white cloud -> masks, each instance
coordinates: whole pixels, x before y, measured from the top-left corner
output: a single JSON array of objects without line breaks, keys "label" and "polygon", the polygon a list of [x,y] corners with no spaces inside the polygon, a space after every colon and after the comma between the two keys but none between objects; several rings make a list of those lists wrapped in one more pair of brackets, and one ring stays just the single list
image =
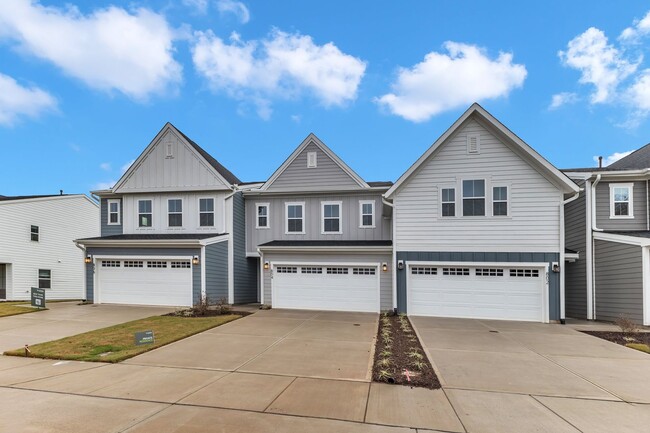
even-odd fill
[{"label": "white cloud", "polygon": [[562,92],[552,96],[551,102],[548,108],[550,110],[554,110],[564,105],[571,104],[576,102],[580,99],[576,93],[568,92]]},{"label": "white cloud", "polygon": [[260,117],[267,118],[271,115],[271,102],[274,98],[285,99],[299,98],[304,92],[310,94],[325,106],[340,106],[355,99],[360,81],[365,72],[366,64],[360,59],[344,53],[331,42],[321,45],[316,45],[310,36],[283,32],[276,29],[272,31],[268,37],[262,40],[242,41],[238,34],[233,33],[227,43],[210,32],[197,32],[195,42],[192,48],[193,62],[198,72],[206,78],[215,91],[223,91],[237,100],[255,104]]},{"label": "white cloud", "polygon": [[99,182],[95,184],[90,188],[93,190],[106,190],[110,189],[115,185],[117,181],[113,180],[105,182]]},{"label": "white cloud", "polygon": [[122,165],[121,170],[121,172],[122,174],[126,172],[135,161],[135,159],[133,159],[129,161]]},{"label": "white cloud", "polygon": [[187,7],[189,7],[193,9],[198,13],[202,14],[206,14],[208,9],[208,0],[182,0],[182,4]]},{"label": "white cloud", "polygon": [[239,21],[244,24],[250,21],[250,14],[248,9],[244,3],[238,1],[230,0],[219,0],[215,3],[220,14],[231,13],[235,15],[239,20]]},{"label": "white cloud", "polygon": [[19,0],[1,0],[0,5],[0,40],[14,40],[21,51],[53,63],[68,75],[81,80],[92,88],[108,91],[118,91],[137,100],[143,100],[152,94],[165,92],[181,81],[182,66],[173,59],[175,33],[163,16],[144,8],[135,9],[130,12],[118,7],[112,6],[84,15],[77,8],[70,6],[66,9],[42,6],[38,3]]},{"label": "white cloud", "polygon": [[111,164],[107,162],[105,162],[100,164],[100,168],[105,171],[110,171],[111,169]]},{"label": "white cloud", "polygon": [[608,42],[606,35],[599,29],[592,27],[568,42],[567,51],[560,51],[558,54],[565,65],[581,72],[580,83],[585,84],[592,84],[595,88],[590,99],[592,103],[599,103],[610,102],[616,93],[618,85],[626,78],[635,72],[638,66],[638,62],[634,63],[625,59],[621,51]]},{"label": "white cloud", "polygon": [[[635,151],[633,150],[629,151],[621,152],[616,152],[610,155],[603,158],[603,166],[606,167],[623,158]],[[599,156],[593,156],[593,160],[598,163],[599,157]]]},{"label": "white cloud", "polygon": [[19,84],[16,80],[9,76],[0,73],[0,124],[5,125],[12,125],[19,117],[36,117],[47,111],[55,110],[57,106],[57,102],[55,98],[45,91],[37,87],[26,87]]},{"label": "white cloud", "polygon": [[623,42],[634,43],[638,43],[643,36],[650,34],[650,11],[640,20],[635,20],[633,26],[624,29],[620,36],[619,35],[619,40]]},{"label": "white cloud", "polygon": [[637,110],[643,113],[650,113],[650,69],[645,69],[636,79],[634,83],[630,87],[628,91],[628,96]]},{"label": "white cloud", "polygon": [[492,59],[478,46],[448,41],[443,44],[448,53],[431,52],[426,55],[423,62],[417,64],[410,68],[399,68],[396,81],[392,85],[393,92],[375,99],[379,104],[386,107],[394,114],[415,122],[425,121],[439,113],[469,104],[476,101],[507,96],[513,89],[521,87],[527,75],[526,66],[513,63],[512,53],[500,53],[496,59]]}]

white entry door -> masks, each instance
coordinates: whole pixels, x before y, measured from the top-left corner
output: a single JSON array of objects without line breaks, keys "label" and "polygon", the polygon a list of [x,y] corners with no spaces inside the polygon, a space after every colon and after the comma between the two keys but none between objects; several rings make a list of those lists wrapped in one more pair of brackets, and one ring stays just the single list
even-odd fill
[{"label": "white entry door", "polygon": [[520,267],[492,265],[479,267],[462,265],[428,264],[411,263],[408,269],[407,311],[411,315],[529,321],[546,322],[545,293],[546,276],[544,267]]},{"label": "white entry door", "polygon": [[277,308],[372,312],[379,312],[379,266],[302,264],[274,264],[272,278],[273,306]]},{"label": "white entry door", "polygon": [[173,260],[165,259],[126,259],[122,260],[114,259],[106,260],[102,259],[97,262],[97,303],[105,303],[169,306],[192,306],[192,267],[190,259],[177,259]]}]

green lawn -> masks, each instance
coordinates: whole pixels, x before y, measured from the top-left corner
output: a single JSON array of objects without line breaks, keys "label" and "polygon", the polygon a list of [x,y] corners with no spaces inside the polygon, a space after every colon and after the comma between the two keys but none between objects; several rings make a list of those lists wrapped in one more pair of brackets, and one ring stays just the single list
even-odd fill
[{"label": "green lawn", "polygon": [[4,317],[35,312],[39,311],[43,311],[43,309],[39,309],[32,307],[28,302],[22,301],[15,302],[0,302],[0,317]]},{"label": "green lawn", "polygon": [[[30,346],[31,356],[40,358],[103,362],[119,362],[145,352],[240,318],[241,316],[234,314],[210,317],[189,318],[168,316],[154,316],[80,334],[53,341]],[[155,343],[138,346],[135,345],[135,332],[154,330]],[[14,356],[25,356],[24,349],[17,349],[3,354]]]}]

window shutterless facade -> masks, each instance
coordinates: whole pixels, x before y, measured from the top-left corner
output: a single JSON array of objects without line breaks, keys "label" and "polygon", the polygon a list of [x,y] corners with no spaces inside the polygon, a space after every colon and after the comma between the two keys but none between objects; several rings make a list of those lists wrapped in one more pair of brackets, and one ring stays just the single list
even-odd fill
[{"label": "window shutterless facade", "polygon": [[452,217],[456,215],[455,208],[456,203],[455,202],[456,199],[455,194],[455,188],[441,188],[441,217]]},{"label": "window shutterless facade", "polygon": [[360,219],[360,228],[375,228],[375,201],[359,201]]},{"label": "window shutterless facade", "polygon": [[610,218],[633,218],[633,183],[612,183],[609,185],[610,189]]},{"label": "window shutterless facade", "polygon": [[463,196],[463,216],[485,216],[485,180],[481,179],[477,180],[462,180]]},{"label": "window shutterless facade", "polygon": [[256,228],[269,228],[269,203],[257,203],[256,206]]},{"label": "window shutterless facade", "polygon": [[298,203],[286,203],[285,207],[286,215],[286,225],[285,230],[287,234],[304,234],[304,202]]},{"label": "window shutterless facade", "polygon": [[167,199],[168,215],[168,227],[182,227],[183,223],[182,218],[182,199]]},{"label": "window shutterless facade", "polygon": [[509,191],[507,186],[496,186],[492,188],[492,216],[508,216],[509,213],[508,210]]},{"label": "window shutterless facade", "polygon": [[45,269],[39,269],[38,272],[38,288],[43,289],[50,289],[52,281],[51,270]]},{"label": "window shutterless facade", "polygon": [[322,220],[321,230],[322,234],[341,234],[341,210],[342,202],[321,202]]},{"label": "window shutterless facade", "polygon": [[214,227],[215,223],[214,200],[213,198],[199,198],[199,227]]},{"label": "window shutterless facade", "polygon": [[120,209],[120,200],[107,200],[108,214],[108,218],[107,225],[117,225],[121,224]]},{"label": "window shutterless facade", "polygon": [[138,227],[152,227],[152,200],[138,200]]},{"label": "window shutterless facade", "polygon": [[39,226],[31,225],[30,230],[30,237],[31,241],[38,242],[40,237],[39,228]]}]

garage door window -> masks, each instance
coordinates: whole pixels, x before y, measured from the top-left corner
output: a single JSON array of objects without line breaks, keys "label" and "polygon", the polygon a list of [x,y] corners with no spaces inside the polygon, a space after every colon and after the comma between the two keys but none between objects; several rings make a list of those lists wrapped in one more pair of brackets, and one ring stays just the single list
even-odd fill
[{"label": "garage door window", "polygon": [[102,267],[120,267],[121,263],[119,260],[103,260],[102,263]]},{"label": "garage door window", "polygon": [[357,268],[353,268],[353,275],[375,275],[376,271],[376,269],[372,267],[359,267]]},{"label": "garage door window", "polygon": [[137,261],[129,260],[125,260],[124,263],[124,267],[127,268],[142,268],[143,266],[143,261]]},{"label": "garage door window", "polygon": [[277,273],[283,273],[292,274],[296,274],[297,272],[297,267],[287,266],[277,266],[275,269]]},{"label": "garage door window", "polygon": [[469,268],[461,268],[452,267],[448,268],[443,268],[443,275],[454,276],[468,276],[469,274]]},{"label": "garage door window", "polygon": [[327,274],[334,275],[347,275],[348,273],[348,268],[338,267],[328,267],[327,270]]},{"label": "garage door window", "polygon": [[172,261],[171,264],[171,268],[174,269],[187,269],[191,268],[191,265],[189,261]]},{"label": "garage door window", "polygon": [[478,268],[475,270],[476,276],[493,277],[502,277],[504,274],[504,269],[492,268]]},{"label": "garage door window", "polygon": [[301,273],[304,274],[322,274],[323,269],[320,267],[302,267],[301,269]]},{"label": "garage door window", "polygon": [[412,267],[411,270],[411,274],[416,275],[437,275],[437,268],[435,267],[422,266],[418,266],[416,267]]},{"label": "garage door window", "polygon": [[150,268],[167,268],[167,262],[163,261],[148,261],[147,263],[147,267]]},{"label": "garage door window", "polygon": [[539,270],[535,269],[510,269],[510,276],[513,277],[527,277],[534,278],[539,277]]}]

